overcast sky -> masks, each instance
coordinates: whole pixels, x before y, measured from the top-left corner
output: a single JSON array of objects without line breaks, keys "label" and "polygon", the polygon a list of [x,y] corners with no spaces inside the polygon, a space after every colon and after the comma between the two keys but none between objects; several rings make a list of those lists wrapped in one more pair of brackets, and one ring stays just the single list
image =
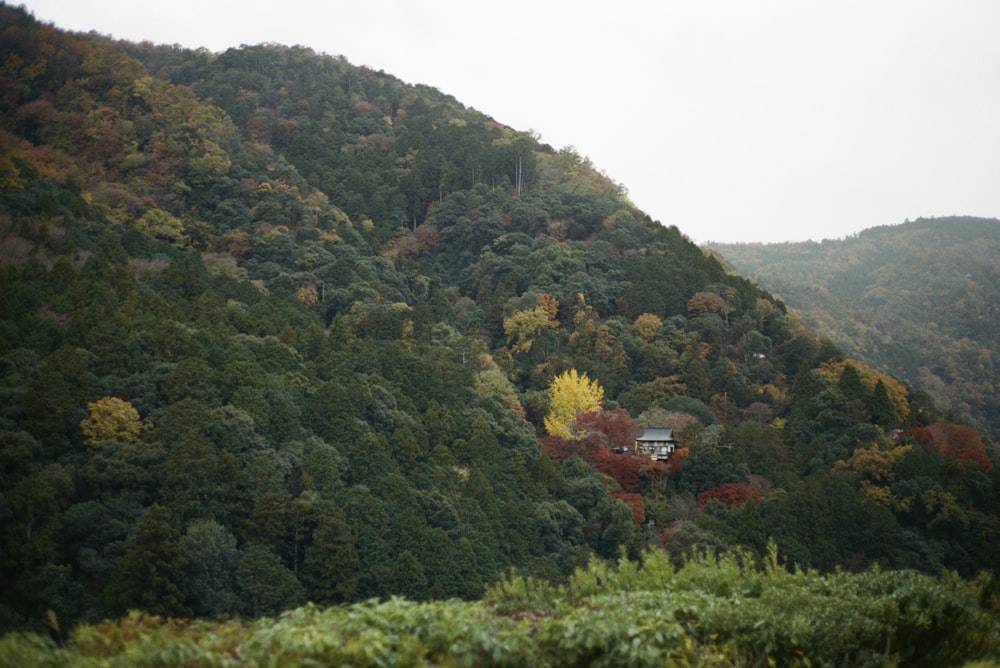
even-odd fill
[{"label": "overcast sky", "polygon": [[267,42],[305,46],[418,83],[430,85],[518,130],[533,130],[556,149],[570,145],[628,190],[632,201],[658,221],[676,225],[695,241],[793,241],[842,237],[869,227],[902,223],[906,219],[957,214],[1000,217],[1000,0],[794,0],[772,1],[726,0],[502,0],[486,4],[470,0],[267,0],[23,0],[35,17],[62,28],[218,51],[234,46]]}]

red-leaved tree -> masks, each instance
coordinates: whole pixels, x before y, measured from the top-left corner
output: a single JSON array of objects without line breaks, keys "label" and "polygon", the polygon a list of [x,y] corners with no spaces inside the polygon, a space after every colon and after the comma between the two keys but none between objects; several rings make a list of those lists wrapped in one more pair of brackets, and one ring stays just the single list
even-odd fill
[{"label": "red-leaved tree", "polygon": [[613,410],[589,412],[577,416],[571,428],[571,432],[581,437],[594,434],[598,435],[604,445],[611,450],[617,449],[632,448],[636,437],[637,427],[635,420],[631,419],[624,409],[618,408]]},{"label": "red-leaved tree", "polygon": [[574,456],[578,456],[592,465],[596,465],[599,455],[599,450],[604,448],[597,439],[589,438],[585,439],[571,438],[566,438],[558,436],[546,436],[539,439],[540,446],[545,453],[555,461],[562,463]]},{"label": "red-leaved tree", "polygon": [[[563,462],[574,456],[578,456],[599,471],[615,480],[625,493],[638,492],[642,480],[652,481],[668,475],[668,465],[634,453],[634,440],[637,429],[635,421],[630,418],[624,409],[613,410],[589,412],[577,417],[570,429],[571,437],[549,436],[538,439],[543,450],[555,461]],[[630,454],[622,454],[627,450]]]},{"label": "red-leaved tree", "polygon": [[728,506],[733,507],[739,506],[751,501],[759,503],[762,495],[750,485],[745,483],[727,483],[698,493],[698,506],[703,506],[713,499],[718,500]]},{"label": "red-leaved tree", "polygon": [[922,446],[945,457],[957,462],[971,462],[985,472],[992,471],[993,463],[990,459],[985,445],[979,433],[973,428],[969,426],[950,423],[936,423],[922,429],[914,429],[911,433]]},{"label": "red-leaved tree", "polygon": [[633,514],[633,520],[636,525],[641,525],[646,519],[644,500],[641,494],[625,492],[614,492],[612,497],[625,503],[631,507]]},{"label": "red-leaved tree", "polygon": [[624,492],[637,492],[639,487],[641,467],[644,461],[649,462],[648,457],[614,454],[604,448],[600,453],[596,465],[599,471],[615,480],[621,487]]},{"label": "red-leaved tree", "polygon": [[690,450],[685,447],[680,447],[675,451],[666,464],[666,471],[668,475],[673,475],[679,472],[683,467],[684,462],[690,457]]}]

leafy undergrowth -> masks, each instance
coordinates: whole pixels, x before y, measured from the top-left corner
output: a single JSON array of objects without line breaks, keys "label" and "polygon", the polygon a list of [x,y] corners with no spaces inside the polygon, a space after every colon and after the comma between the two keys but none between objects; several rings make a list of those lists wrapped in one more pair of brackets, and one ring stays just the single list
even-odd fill
[{"label": "leafy undergrowth", "polygon": [[275,666],[298,665],[404,666],[578,666],[726,666],[731,665],[894,666],[1000,665],[1000,611],[997,581],[984,576],[970,582],[949,574],[937,578],[908,571],[821,574],[785,571],[773,550],[761,565],[742,554],[704,555],[675,568],[665,553],[652,550],[639,563],[622,558],[615,566],[595,559],[560,586],[510,573],[479,602],[447,601],[416,603],[399,598],[326,608],[308,605],[274,618],[255,621],[187,622],[134,613],[122,620],[77,628],[63,647],[36,635],[10,634],[0,639],[0,664],[24,666]]}]

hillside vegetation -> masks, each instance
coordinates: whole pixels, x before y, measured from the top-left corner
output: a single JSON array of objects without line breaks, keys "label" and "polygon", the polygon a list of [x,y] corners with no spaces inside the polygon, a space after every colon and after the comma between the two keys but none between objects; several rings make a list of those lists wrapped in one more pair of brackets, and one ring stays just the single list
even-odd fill
[{"label": "hillside vegetation", "polygon": [[[0,659],[22,668],[59,665],[87,666],[186,665],[213,666],[276,665],[428,666],[787,666],[916,666],[971,665],[970,660],[996,656],[1000,648],[996,595],[982,579],[970,582],[950,575],[940,579],[910,571],[820,574],[813,572],[790,573],[782,567],[773,546],[760,567],[747,554],[703,555],[676,569],[662,550],[646,552],[641,563],[623,558],[613,565],[596,559],[576,570],[563,586],[520,576],[505,577],[477,603],[453,600],[419,603],[397,598],[324,608],[310,604],[280,616],[253,621],[190,622],[134,613],[116,622],[78,628],[63,648],[36,636],[10,634],[0,639]],[[985,667],[998,665],[985,660],[974,665]]]},{"label": "hillside vegetation", "polygon": [[712,249],[723,255],[734,268],[779,296],[819,333],[835,341],[847,354],[904,380],[929,395],[939,410],[976,424],[995,440],[1000,439],[1000,352],[996,336],[1000,323],[1000,220],[954,217],[917,220],[900,225],[873,228],[843,240],[781,244],[712,244]]},{"label": "hillside vegetation", "polygon": [[[587,160],[570,149],[556,150],[441,93],[299,47],[247,46],[217,54],[71,34],[37,22],[23,10],[0,5],[0,590],[0,627],[67,637],[72,627],[138,612],[173,619],[258,619],[311,603],[321,606],[405,597],[408,601],[479,600],[507,573],[557,586],[586,564],[654,553],[679,567],[689,555],[744,549],[749,561],[765,558],[770,538],[789,569],[864,571],[873,566],[982,578],[987,593],[1000,560],[1000,498],[996,452],[971,428],[945,421],[923,397],[796,324],[780,301],[703,253],[678,229],[653,222]],[[679,449],[667,463],[619,453],[647,426],[673,428]]]}]

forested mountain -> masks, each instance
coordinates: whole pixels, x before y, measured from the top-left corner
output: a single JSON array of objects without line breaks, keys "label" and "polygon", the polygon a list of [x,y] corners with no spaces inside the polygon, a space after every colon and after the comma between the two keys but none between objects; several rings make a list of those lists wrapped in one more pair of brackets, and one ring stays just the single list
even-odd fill
[{"label": "forested mountain", "polygon": [[900,225],[871,228],[849,238],[813,243],[710,245],[738,270],[777,294],[820,334],[832,339],[849,355],[904,380],[931,396],[939,411],[955,415],[984,429],[995,442],[1000,438],[1000,350],[996,335],[1000,328],[1000,223],[995,219],[952,217],[915,220]]},{"label": "forested mountain", "polygon": [[[70,626],[138,609],[171,616],[264,616],[309,601],[325,604],[399,595],[415,600],[478,597],[507,569],[558,581],[589,560],[664,548],[677,562],[693,550],[741,546],[761,556],[770,537],[789,566],[857,570],[873,565],[973,574],[1000,564],[997,456],[972,429],[942,421],[928,401],[793,322],[780,301],[706,255],[676,228],[662,226],[631,205],[619,187],[572,150],[556,150],[439,92],[299,47],[248,46],[217,54],[68,33],[37,22],[21,8],[0,7],[0,628]],[[617,453],[648,426],[673,428],[680,448],[667,463]]]}]

